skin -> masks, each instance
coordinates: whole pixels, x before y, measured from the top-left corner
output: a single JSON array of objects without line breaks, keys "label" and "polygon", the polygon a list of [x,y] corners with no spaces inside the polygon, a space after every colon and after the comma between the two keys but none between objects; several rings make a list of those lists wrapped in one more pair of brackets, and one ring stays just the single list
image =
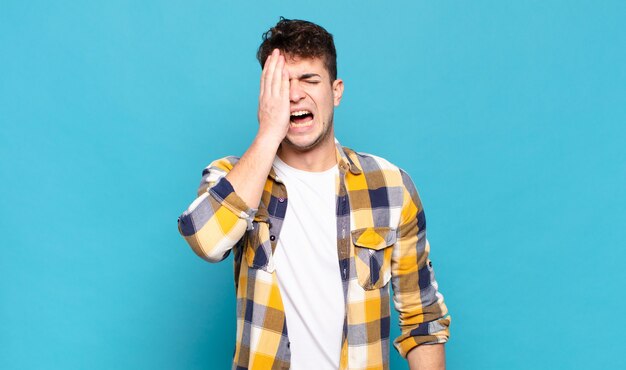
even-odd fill
[{"label": "skin", "polygon": [[[317,172],[327,170],[336,164],[333,118],[334,108],[340,104],[344,89],[342,79],[331,80],[322,60],[318,58],[300,58],[296,56],[284,56],[276,48],[265,62],[261,76],[258,113],[259,125],[257,135],[250,146],[226,177],[237,193],[247,205],[254,207],[259,204],[265,183],[276,155],[292,167],[307,171]],[[445,354],[442,345],[423,345],[411,350],[407,357],[411,370],[424,370],[445,369]],[[314,114],[313,123],[301,127],[295,127],[290,124],[291,111],[308,110]]]},{"label": "skin", "polygon": [[446,369],[444,344],[434,344],[430,345],[423,345],[413,348],[407,355],[410,370],[444,370]]}]

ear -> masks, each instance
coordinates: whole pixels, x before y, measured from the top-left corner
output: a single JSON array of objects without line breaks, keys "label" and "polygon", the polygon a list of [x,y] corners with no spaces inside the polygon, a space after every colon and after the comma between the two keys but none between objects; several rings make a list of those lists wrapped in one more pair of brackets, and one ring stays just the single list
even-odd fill
[{"label": "ear", "polygon": [[332,84],[333,96],[334,106],[339,106],[343,93],[344,89],[344,85],[342,80],[340,79],[336,79]]}]

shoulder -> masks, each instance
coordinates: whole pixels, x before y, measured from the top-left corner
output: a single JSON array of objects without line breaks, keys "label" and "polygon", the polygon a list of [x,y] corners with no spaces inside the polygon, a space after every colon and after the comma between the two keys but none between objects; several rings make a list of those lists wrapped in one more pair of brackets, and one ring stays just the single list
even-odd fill
[{"label": "shoulder", "polygon": [[368,153],[362,152],[358,152],[350,148],[344,147],[346,154],[361,167],[362,171],[365,173],[373,172],[381,170],[400,171],[399,167],[396,166],[386,159],[379,156]]},{"label": "shoulder", "polygon": [[350,148],[344,147],[343,149],[352,162],[356,164],[363,173],[367,176],[380,173],[384,176],[400,176],[402,180],[412,182],[408,173],[401,168],[384,158],[373,154],[362,152],[358,152]]},{"label": "shoulder", "polygon": [[382,157],[368,153],[362,152],[358,152],[350,148],[344,147],[343,149],[352,162],[357,164],[368,180],[368,184],[372,183],[376,183],[376,177],[385,182],[383,186],[392,187],[401,187],[407,190],[412,197],[418,198],[418,193],[415,185],[409,174],[403,169]]}]

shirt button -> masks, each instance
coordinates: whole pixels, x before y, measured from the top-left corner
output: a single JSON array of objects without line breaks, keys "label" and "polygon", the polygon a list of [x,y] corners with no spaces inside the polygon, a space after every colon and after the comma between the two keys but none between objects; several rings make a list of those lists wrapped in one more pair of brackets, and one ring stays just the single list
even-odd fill
[{"label": "shirt button", "polygon": [[273,241],[277,238],[273,235],[271,235],[270,238],[271,241]]},{"label": "shirt button", "polygon": [[285,199],[281,197],[277,199],[279,200],[278,201],[282,203],[283,201],[284,203]]}]

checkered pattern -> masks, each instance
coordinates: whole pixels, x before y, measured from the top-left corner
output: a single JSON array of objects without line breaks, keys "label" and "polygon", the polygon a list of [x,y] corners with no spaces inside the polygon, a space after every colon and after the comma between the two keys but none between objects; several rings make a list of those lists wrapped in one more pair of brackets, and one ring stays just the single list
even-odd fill
[{"label": "checkered pattern", "polygon": [[[434,272],[428,256],[430,247],[426,238],[426,224],[421,202],[413,183],[405,172],[381,158],[342,147],[337,143],[337,160],[340,171],[337,180],[337,251],[346,305],[340,363],[340,369],[358,370],[389,369],[390,283],[393,288],[394,304],[399,313],[401,334],[393,343],[402,356],[419,344],[445,343],[448,339],[450,318],[434,277]],[[179,231],[197,255],[211,262],[221,261],[233,251],[237,302],[237,340],[232,369],[288,369],[290,364],[290,347],[283,305],[272,258],[286,212],[288,199],[285,187],[272,169],[267,179],[261,201],[257,209],[250,209],[237,194],[225,176],[237,162],[237,157],[227,157],[214,162],[204,170],[197,198],[179,218]]]}]

